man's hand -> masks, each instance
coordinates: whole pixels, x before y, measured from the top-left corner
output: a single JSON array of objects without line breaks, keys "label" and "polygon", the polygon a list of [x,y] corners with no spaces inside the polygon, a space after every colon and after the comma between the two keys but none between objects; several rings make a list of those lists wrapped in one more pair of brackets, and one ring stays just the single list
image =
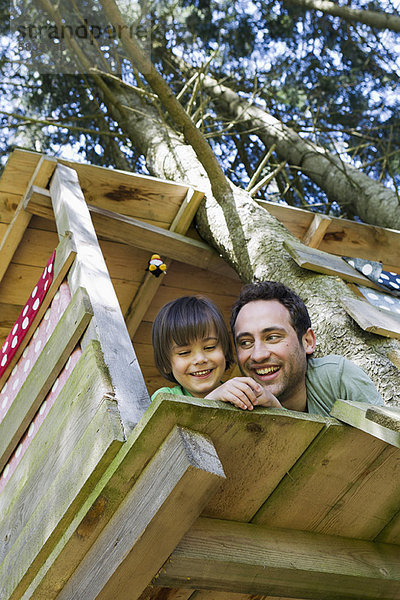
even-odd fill
[{"label": "man's hand", "polygon": [[253,410],[254,406],[270,406],[282,408],[281,404],[273,395],[262,388],[259,384],[249,377],[236,377],[229,380],[205,396],[206,399],[214,399],[230,403],[244,410]]}]

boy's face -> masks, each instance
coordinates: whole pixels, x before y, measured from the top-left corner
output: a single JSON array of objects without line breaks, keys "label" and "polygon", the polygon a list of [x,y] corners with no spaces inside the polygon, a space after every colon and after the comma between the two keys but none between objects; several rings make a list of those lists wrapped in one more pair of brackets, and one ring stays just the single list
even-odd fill
[{"label": "boy's face", "polygon": [[194,396],[202,398],[219,386],[223,375],[225,371],[226,363],[225,356],[221,345],[216,336],[216,332],[213,328],[207,337],[201,339],[197,339],[190,343],[184,346],[174,345],[171,350],[171,358],[170,360],[173,374],[178,383]]}]

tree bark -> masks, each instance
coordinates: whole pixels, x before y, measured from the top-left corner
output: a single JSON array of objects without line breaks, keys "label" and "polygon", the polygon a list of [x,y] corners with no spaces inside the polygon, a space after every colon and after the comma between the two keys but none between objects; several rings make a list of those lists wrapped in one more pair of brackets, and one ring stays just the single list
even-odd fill
[{"label": "tree bark", "polygon": [[302,138],[294,131],[264,110],[250,103],[226,86],[220,84],[210,76],[202,75],[202,81],[204,89],[214,101],[217,109],[224,113],[227,118],[239,119],[260,138],[267,147],[274,145],[281,160],[286,159],[289,164],[298,168],[321,188],[325,191],[330,201],[336,201],[338,205],[360,217],[364,222],[384,227],[400,229],[400,212],[399,199],[393,191],[331,154],[326,150],[310,141]]},{"label": "tree bark", "polygon": [[348,6],[341,6],[329,0],[283,0],[284,4],[296,5],[306,9],[317,10],[333,16],[338,16],[343,19],[350,22],[355,22],[365,24],[376,29],[388,29],[396,32],[400,32],[400,17],[393,14],[362,9],[355,9]]},{"label": "tree bark", "polygon": [[340,298],[351,293],[345,284],[335,278],[316,274],[298,267],[282,246],[284,240],[294,240],[293,236],[273,217],[256,203],[245,191],[232,185],[232,196],[223,203],[218,202],[213,196],[209,179],[191,146],[186,145],[181,137],[161,122],[158,113],[133,93],[113,83],[113,94],[119,106],[131,106],[120,125],[124,132],[144,155],[151,172],[156,176],[168,179],[182,180],[205,191],[206,197],[199,210],[197,220],[201,235],[210,242],[237,271],[244,282],[267,279],[282,281],[297,292],[307,304],[318,340],[318,356],[330,353],[342,354],[361,366],[372,377],[386,402],[395,403],[400,402],[400,373],[391,360],[400,366],[400,344],[395,340],[388,340],[362,331],[340,306]]}]

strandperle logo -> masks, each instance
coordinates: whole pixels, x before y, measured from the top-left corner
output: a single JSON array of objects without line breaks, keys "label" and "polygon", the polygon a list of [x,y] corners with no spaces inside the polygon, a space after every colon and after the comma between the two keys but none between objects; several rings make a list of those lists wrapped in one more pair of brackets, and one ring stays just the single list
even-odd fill
[{"label": "strandperle logo", "polygon": [[70,37],[82,40],[89,40],[91,44],[102,38],[107,41],[121,38],[124,32],[133,38],[136,34],[137,23],[129,25],[119,25],[116,27],[109,25],[103,27],[89,23],[88,19],[85,18],[83,23],[74,27],[70,25],[64,24],[60,26],[49,24],[40,25],[34,24],[24,24],[19,26],[15,31],[25,40],[42,40],[46,38],[49,40],[61,40]]}]

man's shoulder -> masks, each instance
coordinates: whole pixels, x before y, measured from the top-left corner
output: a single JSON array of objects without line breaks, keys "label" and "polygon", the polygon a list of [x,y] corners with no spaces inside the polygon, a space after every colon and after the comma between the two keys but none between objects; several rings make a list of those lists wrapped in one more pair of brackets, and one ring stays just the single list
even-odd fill
[{"label": "man's shoulder", "polygon": [[311,357],[308,360],[307,364],[307,368],[313,370],[327,367],[332,366],[336,368],[350,362],[349,360],[344,357],[340,355],[332,354],[317,358]]}]

